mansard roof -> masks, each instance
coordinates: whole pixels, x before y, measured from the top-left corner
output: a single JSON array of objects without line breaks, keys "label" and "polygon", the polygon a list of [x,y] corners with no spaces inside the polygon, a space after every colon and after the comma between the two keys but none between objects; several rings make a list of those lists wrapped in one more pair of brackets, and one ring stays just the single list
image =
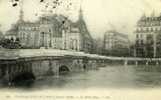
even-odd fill
[{"label": "mansard roof", "polygon": [[153,26],[160,26],[161,24],[161,15],[159,16],[143,16],[140,18],[141,19],[137,21],[137,26],[141,27],[144,26],[142,27]]},{"label": "mansard roof", "polygon": [[127,35],[123,33],[121,33],[115,30],[108,30],[106,33],[106,34],[111,33],[115,34],[113,35],[118,35],[123,37],[128,38],[128,35]]},{"label": "mansard roof", "polygon": [[161,15],[159,16],[142,16],[139,21],[161,21]]},{"label": "mansard roof", "polygon": [[41,24],[43,24],[43,20],[46,24],[52,24],[57,27],[59,27],[59,29],[66,28],[70,28],[68,27],[73,28],[71,27],[76,28],[80,29],[79,30],[79,31],[83,37],[88,37],[92,38],[89,32],[85,22],[82,18],[79,18],[78,21],[74,22],[69,19],[66,17],[62,15],[57,15],[55,14],[51,16],[43,16],[39,18],[40,19],[35,22],[24,21],[20,23],[18,23],[18,24],[26,26],[32,26],[30,27],[35,26],[37,26]]}]

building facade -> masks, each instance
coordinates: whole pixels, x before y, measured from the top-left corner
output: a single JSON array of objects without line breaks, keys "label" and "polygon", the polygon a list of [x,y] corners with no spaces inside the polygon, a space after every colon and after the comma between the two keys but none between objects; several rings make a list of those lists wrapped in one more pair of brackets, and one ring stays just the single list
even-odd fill
[{"label": "building facade", "polygon": [[113,56],[129,56],[129,47],[130,45],[128,35],[126,35],[122,33],[116,32],[118,31],[110,30],[112,31],[107,31],[104,35],[104,49],[103,53],[106,55]]},{"label": "building facade", "polygon": [[78,51],[82,51],[90,53],[92,50],[93,41],[91,36],[88,30],[85,22],[83,18],[83,14],[81,9],[80,11],[79,17],[78,21],[74,22],[73,22],[64,16],[60,15],[45,15],[41,17],[35,22],[28,22],[23,20],[23,11],[20,12],[20,17],[16,25],[17,31],[17,38],[19,38],[21,45],[26,48],[42,48],[40,47],[46,48],[61,49]]},{"label": "building facade", "polygon": [[93,45],[94,43],[93,48],[93,49],[92,53],[102,55],[103,54],[104,46],[103,47],[104,43],[103,41],[104,41],[102,37],[100,38],[95,38],[94,41]]},{"label": "building facade", "polygon": [[160,40],[161,42],[161,16],[154,16],[154,14],[153,14],[149,17],[148,17],[144,15],[143,15],[137,23],[135,33],[136,38],[135,41],[135,56],[140,57],[160,57],[161,55],[161,45]]},{"label": "building facade", "polygon": [[74,23],[70,21],[68,21],[64,24],[63,35],[63,49],[67,49],[71,50],[82,51],[89,53],[92,53],[93,45],[93,39],[88,30],[85,22],[83,18],[83,14],[81,9],[80,8],[79,17],[78,21]]}]

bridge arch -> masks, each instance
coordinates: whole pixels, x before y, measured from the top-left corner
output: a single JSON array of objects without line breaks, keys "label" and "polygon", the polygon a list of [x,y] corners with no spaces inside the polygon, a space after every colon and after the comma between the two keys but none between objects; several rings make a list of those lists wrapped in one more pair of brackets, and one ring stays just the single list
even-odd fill
[{"label": "bridge arch", "polygon": [[87,65],[85,64],[83,64],[83,69],[86,70],[87,69]]},{"label": "bridge arch", "polygon": [[21,72],[23,73],[20,73],[16,74],[11,76],[13,77],[10,77],[10,82],[14,84],[15,85],[24,85],[32,83],[36,78],[32,72]]},{"label": "bridge arch", "polygon": [[62,74],[70,72],[70,68],[69,67],[65,65],[61,65],[59,68],[59,74]]}]

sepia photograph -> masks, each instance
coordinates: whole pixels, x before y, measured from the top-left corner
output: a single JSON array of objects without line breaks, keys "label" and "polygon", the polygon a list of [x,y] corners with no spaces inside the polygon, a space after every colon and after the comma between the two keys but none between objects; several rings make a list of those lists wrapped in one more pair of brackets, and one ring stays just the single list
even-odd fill
[{"label": "sepia photograph", "polygon": [[161,98],[161,0],[0,0],[0,99],[5,100],[157,100]]}]

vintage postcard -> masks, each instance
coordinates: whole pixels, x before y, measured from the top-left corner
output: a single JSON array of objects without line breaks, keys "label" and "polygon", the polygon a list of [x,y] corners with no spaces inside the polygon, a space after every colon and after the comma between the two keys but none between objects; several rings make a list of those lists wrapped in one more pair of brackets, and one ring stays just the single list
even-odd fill
[{"label": "vintage postcard", "polygon": [[161,97],[161,0],[0,0],[0,100],[159,100]]}]

